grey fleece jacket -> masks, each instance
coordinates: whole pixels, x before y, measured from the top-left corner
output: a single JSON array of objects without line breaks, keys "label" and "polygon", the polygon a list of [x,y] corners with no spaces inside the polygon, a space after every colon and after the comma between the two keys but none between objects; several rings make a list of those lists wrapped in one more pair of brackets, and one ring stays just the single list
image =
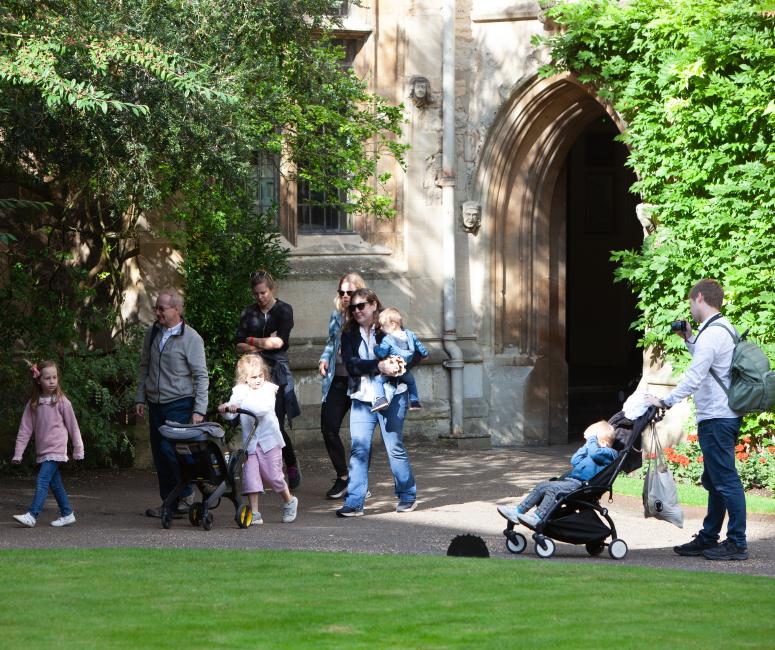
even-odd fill
[{"label": "grey fleece jacket", "polygon": [[179,334],[170,336],[161,352],[158,347],[163,332],[156,322],[147,330],[143,343],[135,403],[143,403],[150,402],[160,404],[167,403],[187,397],[194,397],[194,412],[204,416],[207,412],[209,379],[206,363],[203,339],[195,330],[184,322]]}]

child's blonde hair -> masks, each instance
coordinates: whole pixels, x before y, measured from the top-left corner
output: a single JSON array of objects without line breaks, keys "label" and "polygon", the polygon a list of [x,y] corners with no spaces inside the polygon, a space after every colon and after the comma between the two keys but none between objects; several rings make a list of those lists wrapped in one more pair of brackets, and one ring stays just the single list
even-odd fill
[{"label": "child's blonde hair", "polygon": [[235,380],[235,384],[246,384],[249,376],[251,372],[257,370],[264,380],[267,381],[270,379],[267,365],[264,361],[261,356],[253,354],[246,354],[239,359],[236,367]]},{"label": "child's blonde hair", "polygon": [[381,311],[379,315],[379,322],[381,326],[383,326],[389,323],[393,323],[403,328],[402,316],[399,310],[392,307],[388,307]]},{"label": "child's blonde hair", "polygon": [[[37,408],[42,392],[39,381],[40,375],[44,369],[52,367],[56,369],[59,375],[59,370],[55,361],[49,360],[44,360],[36,364],[30,363],[30,370],[32,374],[32,388],[30,402],[30,406],[33,411]],[[56,389],[52,397],[52,402],[56,402],[64,396],[61,386],[58,380]]]},{"label": "child's blonde hair", "polygon": [[602,439],[606,441],[612,447],[615,439],[615,431],[613,426],[604,420],[601,420],[590,425],[584,432],[584,437],[588,439],[593,434],[599,442]]}]

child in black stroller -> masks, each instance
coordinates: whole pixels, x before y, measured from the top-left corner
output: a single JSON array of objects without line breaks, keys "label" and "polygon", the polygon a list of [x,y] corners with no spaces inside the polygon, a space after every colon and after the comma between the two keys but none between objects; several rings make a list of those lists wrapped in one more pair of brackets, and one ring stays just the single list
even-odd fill
[{"label": "child in black stroller", "polygon": [[[521,523],[533,531],[536,555],[546,558],[551,557],[556,549],[554,539],[573,544],[584,544],[588,553],[593,556],[599,555],[607,546],[610,557],[617,559],[624,558],[628,550],[627,543],[617,537],[615,525],[607,509],[598,502],[607,491],[611,496],[614,481],[620,472],[631,472],[642,464],[640,444],[641,436],[646,426],[655,419],[657,409],[652,407],[634,421],[628,420],[621,411],[607,422],[603,421],[594,424],[585,431],[586,443],[571,458],[574,468],[561,477],[542,482],[517,506],[498,506],[498,512],[509,521],[504,532],[507,549],[513,553],[522,553],[528,544],[525,536],[514,530],[516,524]],[[540,502],[535,514],[529,513],[529,509]]]},{"label": "child in black stroller", "polygon": [[[164,529],[171,528],[174,507],[182,490],[189,484],[194,483],[202,494],[202,500],[192,504],[189,510],[189,520],[192,526],[200,526],[209,531],[213,524],[212,510],[218,506],[222,497],[228,498],[234,505],[236,522],[240,528],[250,527],[252,516],[250,505],[243,502],[241,491],[241,477],[245,454],[244,448],[231,455],[226,448],[224,430],[219,423],[205,422],[197,424],[183,424],[168,422],[158,430],[174,449],[180,469],[180,481],[164,501],[161,522]],[[258,417],[250,411],[240,409],[236,412],[254,419],[252,438],[258,425]]]}]

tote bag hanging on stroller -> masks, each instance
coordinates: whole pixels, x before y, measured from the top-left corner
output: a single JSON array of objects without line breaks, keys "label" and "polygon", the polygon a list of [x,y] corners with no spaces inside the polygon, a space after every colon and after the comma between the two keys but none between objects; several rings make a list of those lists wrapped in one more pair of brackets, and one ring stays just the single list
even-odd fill
[{"label": "tote bag hanging on stroller", "polygon": [[669,522],[683,529],[683,512],[678,502],[677,487],[667,464],[655,427],[651,426],[651,441],[646,454],[646,464],[647,468],[643,491],[644,516],[647,518],[652,517]]}]

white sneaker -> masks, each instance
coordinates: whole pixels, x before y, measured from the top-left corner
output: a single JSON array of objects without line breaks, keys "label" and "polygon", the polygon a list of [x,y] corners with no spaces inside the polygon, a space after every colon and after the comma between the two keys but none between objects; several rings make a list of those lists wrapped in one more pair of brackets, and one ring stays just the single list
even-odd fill
[{"label": "white sneaker", "polygon": [[517,517],[519,521],[534,529],[538,526],[541,521],[541,518],[537,516],[537,514],[530,512],[526,513],[517,513]]},{"label": "white sneaker", "polygon": [[13,518],[18,522],[24,526],[32,528],[36,525],[36,518],[29,512],[19,515],[13,515]]},{"label": "white sneaker", "polygon": [[283,505],[282,514],[282,523],[290,523],[296,520],[297,514],[298,502],[298,498],[294,496],[291,500]]},{"label": "white sneaker", "polygon": [[70,514],[66,516],[62,516],[57,519],[52,521],[50,525],[56,527],[61,527],[69,525],[74,524],[76,520],[74,513],[70,513]]},{"label": "white sneaker", "polygon": [[260,512],[253,512],[252,515],[252,519],[251,526],[254,525],[259,525],[263,524],[263,520]]}]

